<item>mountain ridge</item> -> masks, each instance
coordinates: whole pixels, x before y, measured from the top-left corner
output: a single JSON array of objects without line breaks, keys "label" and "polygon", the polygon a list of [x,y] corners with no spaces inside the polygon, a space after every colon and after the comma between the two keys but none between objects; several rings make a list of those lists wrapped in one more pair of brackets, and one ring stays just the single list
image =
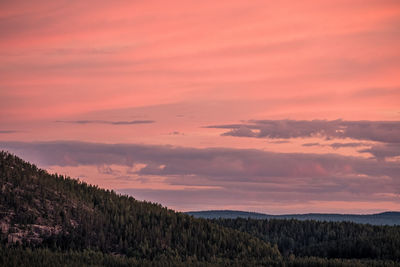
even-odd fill
[{"label": "mountain ridge", "polygon": [[310,220],[325,221],[340,222],[344,221],[367,224],[378,225],[400,225],[400,212],[396,211],[387,211],[379,213],[369,214],[351,214],[329,213],[316,213],[294,214],[287,214],[275,215],[256,212],[235,210],[206,210],[202,211],[189,211],[185,213],[197,218],[214,219],[222,218],[229,219],[241,218],[264,219],[287,219]]}]

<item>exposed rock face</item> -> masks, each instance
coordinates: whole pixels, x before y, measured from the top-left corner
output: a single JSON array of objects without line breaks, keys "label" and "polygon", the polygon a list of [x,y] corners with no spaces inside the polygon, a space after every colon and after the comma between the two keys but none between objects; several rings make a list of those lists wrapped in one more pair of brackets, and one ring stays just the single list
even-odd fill
[{"label": "exposed rock face", "polygon": [[[53,227],[51,226],[39,225],[32,224],[24,226],[19,225],[15,225],[12,227],[8,226],[11,231],[8,232],[8,243],[27,243],[38,244],[42,242],[44,237],[48,237],[52,235],[56,235],[60,233],[62,229],[61,226],[57,226]],[[25,229],[21,228],[24,227]]]}]

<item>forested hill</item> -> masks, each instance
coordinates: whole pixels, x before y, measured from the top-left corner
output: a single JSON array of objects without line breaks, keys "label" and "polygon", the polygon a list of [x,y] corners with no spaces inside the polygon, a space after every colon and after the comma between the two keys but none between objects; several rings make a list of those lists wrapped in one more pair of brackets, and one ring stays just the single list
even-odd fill
[{"label": "forested hill", "polygon": [[17,157],[5,152],[0,152],[0,220],[2,244],[8,247],[19,244],[33,248],[47,248],[54,251],[82,251],[88,249],[104,253],[154,261],[216,261],[224,259],[274,260],[280,259],[280,254],[277,248],[248,234],[214,224],[203,219],[196,219],[186,214],[174,212],[157,204],[137,201],[132,197],[118,195],[112,191],[102,189],[64,176],[52,175]]},{"label": "forested hill", "polygon": [[187,214],[191,215],[197,218],[216,219],[220,218],[223,219],[248,218],[257,219],[286,219],[307,220],[311,220],[333,222],[350,222],[367,224],[376,225],[400,225],[400,212],[386,212],[375,214],[360,215],[352,214],[323,214],[319,213],[299,214],[273,215],[265,214],[261,213],[240,211],[226,210],[212,210],[208,211],[195,211],[187,212]]}]

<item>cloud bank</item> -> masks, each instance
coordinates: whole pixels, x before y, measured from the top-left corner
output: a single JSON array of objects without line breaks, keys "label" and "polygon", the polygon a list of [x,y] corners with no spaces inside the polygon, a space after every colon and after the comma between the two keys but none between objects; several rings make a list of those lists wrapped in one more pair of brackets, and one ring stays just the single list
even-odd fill
[{"label": "cloud bank", "polygon": [[322,177],[354,175],[381,176],[397,177],[400,170],[398,164],[387,162],[383,163],[375,160],[331,154],[280,153],[251,149],[209,148],[194,148],[152,145],[132,144],[113,144],[61,141],[55,142],[4,142],[0,143],[1,148],[20,153],[44,166],[56,165],[61,166],[69,166],[115,164],[129,166],[140,163],[147,166],[137,171],[139,174],[150,175],[191,175],[206,176],[215,179],[230,179],[262,181],[278,177]]},{"label": "cloud bank", "polygon": [[400,143],[400,121],[354,121],[334,120],[330,121],[324,120],[252,120],[239,124],[227,124],[206,126],[206,128],[230,129],[221,135],[225,136],[248,137],[258,138],[285,139],[295,138],[318,137],[328,139],[338,138],[340,139],[349,138],[357,140],[363,140],[390,143]]},{"label": "cloud bank", "polygon": [[[272,202],[293,203],[305,203],[311,201],[389,201],[398,204],[400,189],[400,163],[331,154],[280,153],[251,149],[210,148],[200,149],[196,148],[133,144],[112,144],[58,141],[56,142],[1,142],[0,148],[13,152],[44,167],[53,166],[70,167],[93,166],[99,174],[117,174],[127,180],[141,179],[141,183],[148,183],[148,188],[119,188],[121,192],[136,192],[145,199],[156,201],[162,200],[154,196],[166,195],[169,200],[166,204],[182,208],[178,204],[187,200],[191,194],[184,190],[173,197],[173,191],[152,188],[152,178],[161,177],[165,186],[180,186],[200,189],[192,189],[198,197],[209,204],[218,203],[227,207],[230,198],[219,198],[223,195],[234,194],[241,197],[240,203],[248,205],[256,202],[260,205]],[[125,166],[129,171],[123,173],[113,166]]]}]

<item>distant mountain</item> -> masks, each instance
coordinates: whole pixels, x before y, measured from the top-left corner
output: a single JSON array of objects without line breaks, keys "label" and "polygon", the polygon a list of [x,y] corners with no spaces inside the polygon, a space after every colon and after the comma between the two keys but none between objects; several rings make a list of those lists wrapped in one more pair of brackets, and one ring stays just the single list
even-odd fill
[{"label": "distant mountain", "polygon": [[227,210],[211,210],[207,211],[191,211],[186,213],[197,218],[215,219],[219,218],[228,219],[242,218],[263,219],[285,219],[310,220],[323,221],[340,222],[344,221],[357,223],[377,225],[400,225],[400,212],[386,212],[375,214],[360,215],[352,214],[324,214],[320,213],[298,214],[276,215],[272,215],[260,213],[252,212],[241,211]]}]

